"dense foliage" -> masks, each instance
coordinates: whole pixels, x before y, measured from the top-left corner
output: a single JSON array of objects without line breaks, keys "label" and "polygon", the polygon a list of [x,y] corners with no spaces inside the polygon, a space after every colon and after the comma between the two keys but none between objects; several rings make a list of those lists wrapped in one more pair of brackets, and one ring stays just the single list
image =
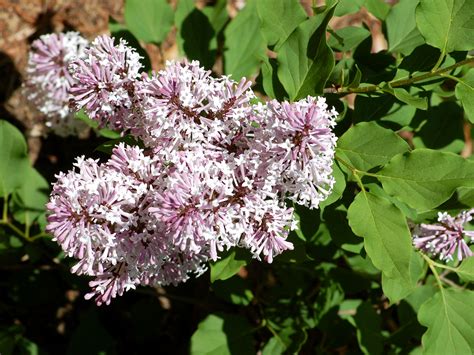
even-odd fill
[{"label": "dense foliage", "polygon": [[[6,120],[0,120],[0,200],[2,204],[0,227],[0,354],[27,353],[176,353],[213,354],[349,353],[379,354],[390,353],[465,354],[474,352],[474,261],[469,245],[473,240],[470,212],[474,204],[474,162],[472,158],[471,125],[474,121],[474,59],[469,54],[474,48],[474,2],[467,0],[401,0],[391,6],[381,0],[327,0],[324,6],[311,8],[310,17],[298,0],[247,0],[245,7],[230,19],[224,0],[198,8],[193,0],[179,0],[175,9],[165,0],[126,0],[124,24],[110,21],[110,31],[115,38],[123,38],[140,53],[147,71],[151,63],[142,45],[148,42],[160,47],[175,27],[176,43],[182,56],[199,62],[214,75],[232,75],[232,79],[255,78],[253,89],[261,103],[272,99],[295,101],[322,94],[338,113],[334,130],[338,138],[333,167],[335,182],[331,195],[314,210],[294,204],[299,226],[287,236],[294,248],[274,257],[272,264],[256,261],[248,251],[233,248],[209,263],[210,271],[177,287],[143,287],[113,300],[111,305],[99,307],[83,298],[88,291],[88,279],[69,273],[74,261],[66,256],[46,230],[46,205],[54,177],[40,165],[32,168],[27,155],[27,143],[20,130]],[[130,136],[121,137],[112,126],[101,128],[81,111],[74,116],[75,124],[88,124],[98,136],[82,142],[80,152],[106,161],[117,143],[137,144]],[[389,49],[373,52],[373,36],[365,26],[332,29],[330,19],[367,10],[382,25]],[[72,169],[74,150],[61,168]],[[48,136],[46,142],[58,139]],[[62,138],[65,143],[75,138]]]}]

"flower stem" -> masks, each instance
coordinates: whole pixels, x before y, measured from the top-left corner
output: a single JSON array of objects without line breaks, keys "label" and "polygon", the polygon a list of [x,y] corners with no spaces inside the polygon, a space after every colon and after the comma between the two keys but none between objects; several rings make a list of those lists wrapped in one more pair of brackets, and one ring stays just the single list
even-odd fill
[{"label": "flower stem", "polygon": [[3,207],[2,221],[6,222],[8,218],[8,196],[7,194],[4,196]]},{"label": "flower stem", "polygon": [[[472,58],[468,58],[462,61],[456,63],[450,66],[444,68],[438,69],[437,64],[430,72],[419,75],[406,79],[397,80],[389,82],[390,87],[394,88],[398,87],[407,86],[420,81],[439,76],[443,76],[443,74],[463,65],[467,64],[474,63],[474,57]],[[328,88],[324,89],[324,93],[329,93],[345,95],[353,93],[366,93],[380,91],[381,89],[379,85],[370,85],[365,87],[353,88]],[[444,57],[440,57],[441,63]]]}]

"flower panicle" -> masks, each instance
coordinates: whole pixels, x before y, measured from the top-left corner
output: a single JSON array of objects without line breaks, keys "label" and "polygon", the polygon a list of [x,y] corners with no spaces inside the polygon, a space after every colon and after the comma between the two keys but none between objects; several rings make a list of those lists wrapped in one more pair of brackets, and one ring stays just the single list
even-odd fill
[{"label": "flower panicle", "polygon": [[84,123],[75,119],[75,113],[69,109],[69,98],[70,90],[76,81],[69,71],[69,66],[72,62],[81,58],[85,58],[86,48],[90,43],[77,32],[65,32],[67,33],[49,34],[43,35],[32,43],[26,70],[26,76],[23,86],[23,94],[31,107],[37,110],[48,129],[58,135],[62,136],[75,135],[86,127]]},{"label": "flower panicle", "polygon": [[209,260],[217,260],[221,252],[237,247],[246,249],[257,259],[271,263],[278,254],[294,248],[287,236],[298,227],[292,207],[287,206],[287,200],[315,209],[331,192],[334,182],[332,171],[336,137],[332,131],[337,113],[329,109],[323,98],[309,98],[296,102],[257,103],[249,81],[243,79],[237,82],[226,76],[215,78],[196,61],[168,62],[164,69],[149,76],[140,74],[139,56],[122,41],[115,45],[110,38],[102,36],[95,40],[86,51],[86,57],[74,61],[71,66],[76,81],[70,91],[72,104],[77,109],[84,109],[89,116],[101,124],[122,130],[143,143],[143,148],[118,144],[106,162],[78,157],[74,170],[58,175],[49,204],[48,229],[67,254],[79,260],[72,272],[94,277],[90,284],[92,291],[86,298],[94,298],[98,304],[109,304],[111,299],[138,285],[176,284],[203,273]]},{"label": "flower panicle", "polygon": [[413,244],[415,248],[433,256],[437,257],[442,261],[452,261],[456,257],[459,262],[466,258],[470,257],[474,254],[469,247],[469,243],[474,243],[474,231],[465,229],[465,224],[471,221],[474,213],[474,209],[470,210],[464,211],[453,217],[446,212],[438,212],[438,223],[428,224],[423,223],[415,226],[412,229]]}]

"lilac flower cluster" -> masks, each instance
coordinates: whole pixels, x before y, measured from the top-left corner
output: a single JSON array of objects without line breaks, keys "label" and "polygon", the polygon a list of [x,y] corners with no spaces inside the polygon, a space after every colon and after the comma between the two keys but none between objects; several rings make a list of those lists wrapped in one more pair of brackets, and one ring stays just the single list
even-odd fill
[{"label": "lilac flower cluster", "polygon": [[68,255],[79,259],[72,272],[96,277],[90,284],[93,290],[87,297],[94,297],[98,304],[109,303],[112,298],[137,285],[175,284],[187,280],[191,274],[201,275],[205,270],[207,261],[219,259],[219,253],[233,247],[247,248],[256,258],[272,263],[274,256],[294,247],[287,239],[288,233],[297,227],[292,208],[287,206],[287,200],[315,209],[331,192],[334,182],[332,167],[336,138],[332,130],[337,112],[328,109],[324,99],[310,97],[294,103],[272,101],[266,104],[258,103],[247,79],[236,82],[227,77],[214,78],[196,62],[169,62],[165,69],[149,77],[140,73],[139,56],[122,41],[115,45],[109,37],[103,36],[96,39],[86,51],[86,58],[74,60],[71,65],[76,82],[71,89],[71,103],[77,110],[82,109],[94,120],[132,135],[143,143],[144,148],[118,144],[109,160],[103,163],[91,159],[77,158],[76,170],[58,174],[48,206],[50,212],[48,229]]},{"label": "lilac flower cluster", "polygon": [[64,136],[73,135],[85,128],[85,124],[75,119],[75,115],[69,108],[69,91],[75,81],[67,68],[74,58],[85,58],[85,49],[89,42],[77,32],[64,33],[43,35],[32,43],[26,71],[26,77],[23,86],[23,92],[30,105],[41,113],[46,126],[57,135]]},{"label": "lilac flower cluster", "polygon": [[438,256],[441,261],[452,261],[455,254],[459,261],[473,255],[471,250],[467,244],[474,242],[474,230],[466,230],[464,225],[473,219],[474,209],[466,211],[462,212],[455,217],[450,216],[447,212],[438,213],[438,223],[434,224],[422,224],[415,226],[412,232],[414,246],[418,249],[433,256]]}]

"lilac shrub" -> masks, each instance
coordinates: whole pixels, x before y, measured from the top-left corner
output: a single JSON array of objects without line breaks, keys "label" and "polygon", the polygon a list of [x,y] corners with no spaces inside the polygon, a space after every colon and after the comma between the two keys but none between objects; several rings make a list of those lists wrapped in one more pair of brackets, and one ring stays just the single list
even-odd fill
[{"label": "lilac shrub", "polygon": [[69,90],[71,105],[77,110],[83,109],[93,120],[131,135],[143,142],[144,148],[122,144],[116,146],[109,160],[103,163],[82,157],[77,159],[74,170],[57,175],[49,204],[48,229],[67,254],[79,260],[71,271],[95,277],[87,298],[95,297],[97,304],[110,303],[111,299],[138,285],[175,285],[188,279],[191,274],[200,275],[205,271],[207,262],[219,259],[219,253],[234,247],[248,248],[254,258],[271,263],[276,255],[294,247],[287,239],[290,231],[298,227],[289,201],[311,208],[317,208],[329,195],[335,182],[331,172],[337,136],[331,131],[335,124],[336,110],[328,108],[323,98],[310,97],[294,103],[271,101],[265,104],[257,100],[246,78],[237,83],[227,76],[215,78],[195,62],[169,62],[165,69],[149,77],[140,73],[139,55],[122,40],[115,46],[111,38],[101,35],[86,49],[84,58],[77,57],[70,65],[74,83]]},{"label": "lilac shrub", "polygon": [[45,124],[51,131],[58,135],[63,136],[73,135],[86,127],[81,121],[75,119],[75,113],[69,109],[69,92],[75,81],[69,70],[69,66],[74,59],[80,58],[85,59],[86,54],[85,50],[89,43],[77,32],[64,33],[43,35],[32,43],[27,65],[26,76],[23,86],[23,93],[30,105],[40,113]]}]

